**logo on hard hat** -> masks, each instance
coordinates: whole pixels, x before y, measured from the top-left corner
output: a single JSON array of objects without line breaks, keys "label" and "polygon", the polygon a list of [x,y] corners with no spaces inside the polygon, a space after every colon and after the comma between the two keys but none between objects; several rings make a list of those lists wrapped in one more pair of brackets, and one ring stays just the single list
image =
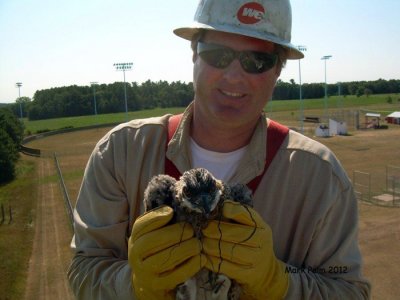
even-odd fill
[{"label": "logo on hard hat", "polygon": [[238,10],[237,17],[241,23],[248,24],[254,24],[259,22],[263,19],[265,14],[265,10],[263,6],[259,3],[254,2],[250,2],[245,4]]}]

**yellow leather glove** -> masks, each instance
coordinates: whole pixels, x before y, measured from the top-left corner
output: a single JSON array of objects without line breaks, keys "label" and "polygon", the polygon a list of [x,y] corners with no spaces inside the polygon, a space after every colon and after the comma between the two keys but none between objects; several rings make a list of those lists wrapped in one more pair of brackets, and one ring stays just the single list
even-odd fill
[{"label": "yellow leather glove", "polygon": [[227,221],[219,221],[215,220],[209,223],[207,227],[203,230],[204,237],[203,244],[203,251],[208,257],[206,268],[213,271],[222,273],[235,280],[241,285],[243,289],[241,299],[282,299],[286,294],[288,288],[289,276],[285,271],[285,264],[276,258],[273,249],[272,232],[270,228],[254,210],[231,201],[226,201],[223,207],[223,216]]},{"label": "yellow leather glove", "polygon": [[201,253],[201,246],[198,240],[194,236],[193,228],[188,224],[179,223],[168,225],[173,216],[173,211],[171,207],[163,206],[147,213],[139,217],[135,222],[133,226],[131,236],[128,243],[128,258],[129,264],[132,270],[132,280],[134,289],[137,299],[144,299],[149,300],[158,299],[175,299],[175,295],[174,290],[177,285],[182,283],[199,271],[205,264],[205,258]]}]

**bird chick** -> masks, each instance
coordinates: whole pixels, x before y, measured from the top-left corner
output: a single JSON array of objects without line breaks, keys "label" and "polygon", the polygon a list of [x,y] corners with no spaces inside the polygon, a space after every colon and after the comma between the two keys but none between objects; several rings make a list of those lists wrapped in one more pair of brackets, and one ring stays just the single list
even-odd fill
[{"label": "bird chick", "polygon": [[185,172],[176,183],[174,187],[174,198],[177,204],[176,206],[176,210],[178,221],[185,221],[191,224],[193,227],[197,238],[201,240],[201,230],[207,226],[209,220],[215,219],[218,213],[222,198],[225,191],[225,187],[221,181],[215,179],[211,173],[205,169],[201,168],[197,168]]},{"label": "bird chick", "polygon": [[[225,200],[230,200],[239,202],[248,205],[252,205],[252,195],[251,191],[246,185],[240,184],[228,185],[217,179],[207,170],[203,168],[196,168],[185,172],[178,181],[168,175],[159,175],[152,178],[147,187],[144,193],[144,205],[146,211],[153,209],[162,205],[167,205],[173,208],[174,212],[174,217],[172,222],[186,222],[192,225],[196,236],[201,243],[202,237],[202,229],[205,228],[210,220],[216,219]],[[194,276],[176,288],[176,300],[183,300],[206,299],[225,300],[229,299],[232,300],[239,299],[240,295],[240,287],[236,282],[221,274],[202,269]]]},{"label": "bird chick", "polygon": [[148,184],[144,192],[144,207],[146,212],[150,210],[161,206],[166,205],[174,208],[176,204],[174,198],[174,187],[176,183],[176,179],[168,175],[157,175],[159,176],[154,176]]}]

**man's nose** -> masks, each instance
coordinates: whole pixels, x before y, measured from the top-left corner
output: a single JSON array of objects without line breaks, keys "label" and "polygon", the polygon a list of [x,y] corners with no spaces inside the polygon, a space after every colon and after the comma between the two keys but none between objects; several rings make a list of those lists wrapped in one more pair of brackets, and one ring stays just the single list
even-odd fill
[{"label": "man's nose", "polygon": [[223,70],[224,72],[224,78],[230,82],[238,82],[244,79],[245,74],[246,76],[245,72],[242,67],[239,60],[236,58]]}]

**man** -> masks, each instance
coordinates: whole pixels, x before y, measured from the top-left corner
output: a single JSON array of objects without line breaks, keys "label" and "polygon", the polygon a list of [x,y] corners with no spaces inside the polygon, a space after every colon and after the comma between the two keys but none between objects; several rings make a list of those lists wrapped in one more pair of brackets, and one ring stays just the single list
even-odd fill
[{"label": "man", "polygon": [[[300,59],[303,55],[290,43],[291,15],[289,0],[266,0],[254,2],[239,0],[202,0],[199,5],[193,25],[175,30],[176,34],[192,42],[194,69],[193,81],[195,92],[194,100],[184,113],[167,143],[168,130],[171,122],[170,116],[134,121],[116,127],[97,144],[87,166],[75,213],[75,235],[72,244],[75,254],[69,273],[70,284],[78,298],[91,299],[175,299],[174,288],[205,267],[214,271],[217,265],[220,272],[235,280],[242,286],[242,299],[364,299],[369,297],[370,287],[361,274],[361,259],[357,239],[357,203],[349,180],[340,164],[327,148],[295,132],[278,125],[279,133],[273,132],[274,123],[263,116],[263,109],[271,95],[286,59]],[[181,173],[191,168],[202,167],[209,169],[216,177],[228,182],[252,183],[257,178],[257,184],[253,186],[254,210],[228,201],[223,208],[224,223],[213,221],[203,230],[202,243],[198,242],[191,227],[180,224],[170,224],[173,213],[169,207],[162,207],[136,218],[143,211],[142,202],[144,189],[153,176],[166,172],[165,161],[169,161]],[[277,148],[276,153],[269,152],[274,144]]]}]

